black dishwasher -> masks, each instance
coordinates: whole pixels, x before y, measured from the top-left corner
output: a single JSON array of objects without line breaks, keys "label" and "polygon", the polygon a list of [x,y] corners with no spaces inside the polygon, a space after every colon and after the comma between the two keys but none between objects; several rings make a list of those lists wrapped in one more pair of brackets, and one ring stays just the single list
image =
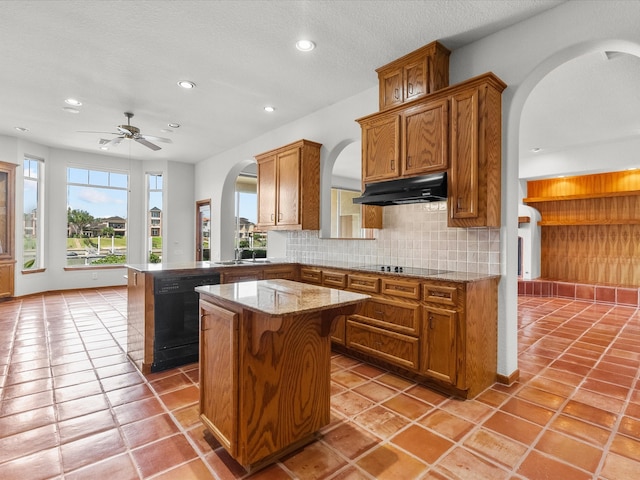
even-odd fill
[{"label": "black dishwasher", "polygon": [[151,373],[198,361],[199,353],[199,295],[194,288],[198,286],[220,284],[220,273],[209,273],[209,274],[177,276],[154,276],[154,321],[155,325],[154,336],[153,362],[151,366]]}]

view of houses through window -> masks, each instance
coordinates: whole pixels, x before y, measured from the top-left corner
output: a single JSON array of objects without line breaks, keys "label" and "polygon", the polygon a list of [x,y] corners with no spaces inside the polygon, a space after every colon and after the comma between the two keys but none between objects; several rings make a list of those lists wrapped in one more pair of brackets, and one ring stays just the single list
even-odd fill
[{"label": "view of houses through window", "polygon": [[67,171],[67,266],[82,265],[125,264],[127,255],[128,173],[124,173],[69,167]]},{"label": "view of houses through window", "polygon": [[237,177],[236,184],[236,210],[235,247],[240,253],[241,258],[262,258],[266,257],[267,251],[267,237],[266,233],[256,231],[257,213],[257,179],[255,175],[246,175],[242,174]]},{"label": "view of houses through window", "polygon": [[163,179],[162,174],[147,173],[147,177],[148,199],[147,197],[148,213],[147,223],[148,227],[147,233],[148,243],[148,259],[149,263],[161,263],[162,259],[162,213],[163,191]]},{"label": "view of houses through window", "polygon": [[23,189],[24,193],[23,204],[23,270],[33,270],[43,268],[44,265],[42,255],[42,243],[43,239],[40,233],[40,227],[42,220],[42,213],[40,187],[42,179],[43,165],[42,160],[30,158],[25,158],[23,162]]}]

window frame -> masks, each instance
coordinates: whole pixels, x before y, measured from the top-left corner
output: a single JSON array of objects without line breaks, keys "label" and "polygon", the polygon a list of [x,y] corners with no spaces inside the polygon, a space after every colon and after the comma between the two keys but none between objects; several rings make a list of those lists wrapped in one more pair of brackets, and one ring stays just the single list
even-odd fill
[{"label": "window frame", "polygon": [[[45,269],[45,260],[44,237],[43,232],[45,217],[44,187],[45,163],[44,159],[33,155],[25,154],[23,158],[23,186],[22,221],[22,267],[21,272],[25,274],[43,272]],[[34,182],[35,186],[36,200],[36,212],[35,227],[36,231],[35,242],[35,257],[33,266],[25,268],[25,228],[26,216],[33,212],[25,212],[26,207],[25,196],[27,191],[26,182]],[[28,161],[29,165],[33,161],[37,166],[37,170],[35,178],[31,176],[32,167],[25,168]]]}]

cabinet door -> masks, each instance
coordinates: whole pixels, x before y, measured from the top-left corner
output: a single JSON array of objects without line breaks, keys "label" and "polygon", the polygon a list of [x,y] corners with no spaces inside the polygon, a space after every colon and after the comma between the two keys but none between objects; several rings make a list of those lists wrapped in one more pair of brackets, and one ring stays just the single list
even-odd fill
[{"label": "cabinet door", "polygon": [[300,223],[299,211],[300,185],[300,148],[295,148],[279,154],[277,158],[277,210],[276,225],[296,225]]},{"label": "cabinet door", "polygon": [[0,263],[0,298],[12,297],[14,293],[14,263]]},{"label": "cabinet door", "polygon": [[216,438],[229,452],[233,456],[237,455],[238,375],[238,314],[201,300],[200,305],[200,359],[199,370],[200,392],[200,413],[202,421]]},{"label": "cabinet door", "polygon": [[404,147],[403,152],[403,175],[415,175],[446,170],[448,165],[448,99],[419,106],[408,110],[403,116]]},{"label": "cabinet door", "polygon": [[456,368],[457,344],[456,340],[457,326],[457,312],[450,310],[425,306],[423,314],[423,346],[421,370],[423,374],[454,385],[456,384]]},{"label": "cabinet door", "polygon": [[479,150],[478,139],[479,117],[479,98],[478,89],[474,88],[453,96],[451,100],[451,161],[449,183],[449,199],[450,219],[466,219],[478,217],[478,182]]},{"label": "cabinet door", "polygon": [[345,345],[346,331],[346,316],[342,315],[337,317],[334,321],[333,329],[331,335],[331,342],[337,343],[341,345]]},{"label": "cabinet door", "polygon": [[418,361],[419,357],[419,340],[417,337],[406,335],[354,321],[354,317],[349,317],[353,319],[347,320],[346,339],[346,346],[350,348],[381,359],[396,365],[412,370],[417,370],[419,367]]},{"label": "cabinet door", "polygon": [[403,102],[403,84],[402,69],[397,69],[381,74],[379,78],[380,100],[379,104],[380,110],[383,110],[399,104]]},{"label": "cabinet door", "polygon": [[410,101],[427,93],[429,73],[428,70],[428,57],[424,57],[419,60],[409,64],[404,67],[404,80],[403,84],[404,96],[404,101]]},{"label": "cabinet door", "polygon": [[397,115],[390,115],[362,125],[363,167],[363,182],[366,183],[379,180],[395,178],[399,176],[400,144],[400,117]]},{"label": "cabinet door", "polygon": [[275,225],[276,201],[276,156],[258,160],[258,188],[257,195],[259,200],[258,209],[258,224],[262,226],[265,225]]}]

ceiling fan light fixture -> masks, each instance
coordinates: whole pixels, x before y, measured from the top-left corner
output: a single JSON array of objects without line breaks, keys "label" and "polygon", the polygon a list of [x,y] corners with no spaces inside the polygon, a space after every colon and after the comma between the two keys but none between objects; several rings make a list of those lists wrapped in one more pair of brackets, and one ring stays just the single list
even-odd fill
[{"label": "ceiling fan light fixture", "polygon": [[194,82],[186,80],[181,80],[176,83],[182,88],[185,89],[192,89],[196,87],[196,85]]},{"label": "ceiling fan light fixture", "polygon": [[75,107],[77,107],[82,106],[82,102],[76,99],[72,98],[69,98],[65,99],[65,103],[66,103]]},{"label": "ceiling fan light fixture", "polygon": [[169,127],[173,129],[178,128],[181,126],[179,123],[169,123],[168,126]]},{"label": "ceiling fan light fixture", "polygon": [[314,42],[310,40],[302,39],[297,41],[295,45],[298,50],[304,52],[308,52],[312,51],[315,47],[316,46]]}]

